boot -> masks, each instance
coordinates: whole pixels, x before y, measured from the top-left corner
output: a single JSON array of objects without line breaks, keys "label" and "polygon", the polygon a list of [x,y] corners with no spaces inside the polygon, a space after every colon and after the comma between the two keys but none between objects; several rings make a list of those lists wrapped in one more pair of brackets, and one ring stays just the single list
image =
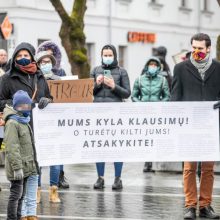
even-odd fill
[{"label": "boot", "polygon": [[115,177],[114,184],[112,186],[113,191],[114,190],[118,190],[123,188],[122,183],[122,179],[121,181],[120,177]]},{"label": "boot", "polygon": [[66,177],[64,175],[64,171],[60,171],[59,180],[58,187],[61,188],[65,189],[69,188],[69,183],[67,181]]},{"label": "boot", "polygon": [[94,185],[94,189],[103,189],[104,187],[104,179],[100,177],[99,177]]},{"label": "boot", "polygon": [[41,189],[42,188],[38,187],[37,192],[37,203],[38,205],[41,201]]},{"label": "boot", "polygon": [[193,220],[196,219],[196,209],[193,207],[189,207],[185,209],[184,218],[185,219],[189,219]]},{"label": "boot", "polygon": [[53,203],[60,203],[61,202],[58,194],[58,187],[54,185],[50,187],[49,190],[49,201]]},{"label": "boot", "polygon": [[201,209],[200,209],[199,213],[199,217],[211,219],[220,219],[219,215],[215,213],[213,208],[209,205],[210,206],[205,207]]},{"label": "boot", "polygon": [[28,215],[27,220],[38,220],[37,216],[29,216]]},{"label": "boot", "polygon": [[145,162],[145,163],[144,167],[143,172],[154,172],[152,169],[152,162]]},{"label": "boot", "polygon": [[29,218],[25,217],[21,217],[21,220],[27,220]]}]

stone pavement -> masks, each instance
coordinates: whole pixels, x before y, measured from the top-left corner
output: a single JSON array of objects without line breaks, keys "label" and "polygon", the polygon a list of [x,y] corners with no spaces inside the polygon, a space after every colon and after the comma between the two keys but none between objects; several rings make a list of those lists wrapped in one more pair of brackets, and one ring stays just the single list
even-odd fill
[{"label": "stone pavement", "polygon": [[[106,166],[105,186],[105,190],[94,190],[93,185],[97,178],[95,164],[69,165],[65,165],[65,172],[70,184],[70,189],[59,191],[62,202],[61,204],[52,204],[48,202],[48,168],[43,168],[43,185],[42,202],[38,206],[38,211],[39,219],[62,220],[70,219],[83,220],[113,220],[118,219],[125,220],[155,220],[159,219],[172,220],[176,220],[183,219],[184,199],[182,184],[182,175],[173,173],[163,173],[159,172],[153,173],[142,173],[143,163],[126,163],[123,170],[122,177],[124,189],[119,192],[112,191],[111,186],[114,179],[114,165],[109,162]],[[9,185],[6,179],[3,167],[0,170],[0,182],[3,189],[0,193],[0,220],[6,219],[5,215],[9,190]],[[216,175],[216,178],[214,187],[213,206],[216,212],[220,213],[220,176]]]}]

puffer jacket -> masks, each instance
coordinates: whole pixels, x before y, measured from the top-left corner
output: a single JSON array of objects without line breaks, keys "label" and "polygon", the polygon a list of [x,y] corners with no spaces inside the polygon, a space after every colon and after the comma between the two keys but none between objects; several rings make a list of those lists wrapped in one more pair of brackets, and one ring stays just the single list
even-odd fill
[{"label": "puffer jacket", "polygon": [[24,124],[20,123],[13,119],[8,118],[10,117],[8,116],[18,114],[12,107],[7,106],[4,110],[3,119],[6,121],[4,139],[6,156],[5,161],[5,165],[6,175],[9,181],[14,180],[14,171],[16,170],[23,169],[24,177],[27,177],[31,175],[37,175],[39,170],[38,167],[34,142],[33,134],[31,128],[29,124]]},{"label": "puffer jacket", "polygon": [[[115,47],[112,45],[106,45],[102,48],[109,47],[110,47],[113,52],[114,56],[114,60],[112,65],[106,66],[103,62],[102,65],[94,68],[90,75],[90,77],[94,79],[94,89],[93,93],[94,97],[94,102],[121,102],[129,97],[131,93],[130,86],[130,81],[126,70],[125,69],[118,66],[117,55]],[[104,71],[106,69],[110,70],[115,83],[115,88],[113,89],[109,88],[109,87],[103,84],[99,85],[96,84],[96,79],[99,75],[103,75]]]},{"label": "puffer jacket", "polygon": [[157,75],[152,77],[147,74],[144,74],[135,80],[135,81],[131,97],[133,102],[144,102],[163,101],[168,101],[170,97],[170,95],[168,83],[165,77],[158,74]]},{"label": "puffer jacket", "polygon": [[[130,82],[126,70],[118,67],[117,68],[111,69],[111,74],[114,80],[115,84],[115,89],[113,90],[107,86],[102,84],[98,86],[95,82],[94,89],[94,93],[93,91],[94,97],[94,102],[122,102],[124,98],[125,99],[129,97],[131,93],[130,88]],[[98,66],[92,71],[91,76],[96,82],[96,79],[99,75],[104,73],[103,72],[104,70],[102,66]]]}]

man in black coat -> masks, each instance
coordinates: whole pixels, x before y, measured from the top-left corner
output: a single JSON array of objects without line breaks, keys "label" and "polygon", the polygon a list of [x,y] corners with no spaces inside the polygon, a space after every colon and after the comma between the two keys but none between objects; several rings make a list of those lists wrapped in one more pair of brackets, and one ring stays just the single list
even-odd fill
[{"label": "man in black coat", "polygon": [[[209,36],[202,33],[200,33],[195,35],[191,38],[192,52],[190,59],[176,65],[174,69],[174,75],[171,94],[171,101],[214,101],[220,99],[220,63],[214,60],[210,57],[211,41]],[[213,185],[214,181],[214,170],[213,172],[214,162],[202,162],[201,169],[200,191],[199,200],[199,216],[202,217],[212,219],[219,219],[219,216],[216,214],[211,206]],[[184,162],[184,171],[183,175],[184,179],[185,207],[186,207],[184,219],[196,219],[197,194],[196,175],[197,162]]]}]

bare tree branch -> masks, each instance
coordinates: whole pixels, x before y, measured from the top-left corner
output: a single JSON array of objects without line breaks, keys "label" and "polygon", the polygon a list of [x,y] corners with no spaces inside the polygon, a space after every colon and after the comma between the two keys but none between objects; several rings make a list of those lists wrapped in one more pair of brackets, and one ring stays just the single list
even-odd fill
[{"label": "bare tree branch", "polygon": [[70,20],[70,18],[68,14],[62,4],[60,0],[50,0],[50,1],[59,15],[62,21],[64,22]]}]

